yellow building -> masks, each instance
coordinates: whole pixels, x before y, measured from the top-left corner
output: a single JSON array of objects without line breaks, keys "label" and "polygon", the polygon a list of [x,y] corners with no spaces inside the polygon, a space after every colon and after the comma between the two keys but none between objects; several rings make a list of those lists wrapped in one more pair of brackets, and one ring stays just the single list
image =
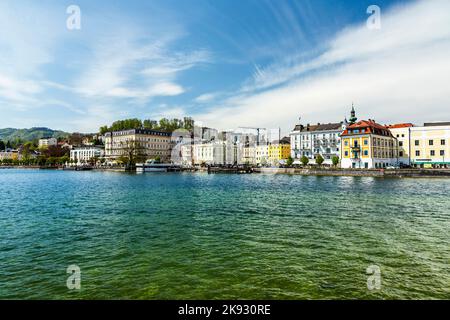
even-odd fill
[{"label": "yellow building", "polygon": [[273,165],[277,165],[279,164],[281,160],[286,160],[290,155],[290,142],[284,140],[280,140],[278,141],[274,141],[274,143],[269,144],[268,149],[268,160],[269,164]]},{"label": "yellow building", "polygon": [[421,127],[412,127],[410,130],[411,165],[415,167],[420,167],[427,168],[433,167],[437,168],[450,167],[450,122],[444,122],[442,123],[426,123]]},{"label": "yellow building", "polygon": [[397,149],[397,143],[396,139],[387,128],[369,119],[360,121],[349,125],[344,131],[341,136],[341,168],[385,168],[389,166],[394,166],[398,164]]}]

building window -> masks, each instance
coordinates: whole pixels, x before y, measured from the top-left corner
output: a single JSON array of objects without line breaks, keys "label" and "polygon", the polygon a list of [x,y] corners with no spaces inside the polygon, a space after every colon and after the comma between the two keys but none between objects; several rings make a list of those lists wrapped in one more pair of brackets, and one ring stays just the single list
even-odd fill
[{"label": "building window", "polygon": [[405,137],[405,135],[403,134],[400,136]]},{"label": "building window", "polygon": [[420,156],[420,151],[417,150],[415,153],[416,156]]},{"label": "building window", "polygon": [[368,169],[368,165],[370,165],[366,162],[365,161],[364,166],[367,170]]},{"label": "building window", "polygon": [[399,146],[402,147],[403,145],[403,141],[399,141]]},{"label": "building window", "polygon": [[368,150],[364,150],[364,156],[368,156]]},{"label": "building window", "polygon": [[441,141],[441,145],[445,145],[445,139],[442,139]]},{"label": "building window", "polygon": [[433,140],[429,140],[429,145],[432,146],[433,144]]},{"label": "building window", "polygon": [[444,156],[445,155],[445,151],[444,150],[440,150],[440,156]]},{"label": "building window", "polygon": [[346,152],[344,153],[347,158],[348,155],[348,151],[344,151]]},{"label": "building window", "polygon": [[364,141],[364,145],[368,145],[368,140],[366,138]]},{"label": "building window", "polygon": [[419,140],[415,140],[415,146],[419,146]]},{"label": "building window", "polygon": [[348,146],[348,142],[347,139],[344,143],[345,146]]},{"label": "building window", "polygon": [[395,136],[398,138],[401,136],[398,134]]},{"label": "building window", "polygon": [[400,151],[399,154],[400,157],[403,157],[403,151]]},{"label": "building window", "polygon": [[433,150],[430,151],[430,156],[435,156],[435,151]]}]

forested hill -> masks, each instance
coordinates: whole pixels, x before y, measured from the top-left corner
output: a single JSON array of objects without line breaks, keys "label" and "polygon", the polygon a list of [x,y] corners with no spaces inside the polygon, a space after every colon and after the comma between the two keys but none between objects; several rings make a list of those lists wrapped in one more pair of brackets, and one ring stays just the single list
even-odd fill
[{"label": "forested hill", "polygon": [[31,141],[42,138],[47,137],[56,137],[54,138],[66,137],[71,134],[63,131],[55,130],[43,127],[36,127],[28,129],[22,129],[8,128],[0,129],[0,140],[5,141],[3,142],[9,141],[13,142],[14,141]]}]

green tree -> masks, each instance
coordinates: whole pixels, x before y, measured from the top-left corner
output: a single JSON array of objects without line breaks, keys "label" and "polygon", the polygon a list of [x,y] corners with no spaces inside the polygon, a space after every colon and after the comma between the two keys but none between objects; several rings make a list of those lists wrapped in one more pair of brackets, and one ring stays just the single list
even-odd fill
[{"label": "green tree", "polygon": [[305,156],[302,156],[300,160],[303,166],[306,166],[309,162],[309,158]]},{"label": "green tree", "polygon": [[58,161],[60,165],[61,164],[67,164],[65,163],[69,162],[70,158],[68,155],[63,155],[65,156],[60,157]]},{"label": "green tree", "polygon": [[11,142],[8,140],[6,144],[6,149],[11,149],[12,147]]},{"label": "green tree", "polygon": [[101,127],[100,126],[99,132],[102,136],[103,135],[109,131],[108,125],[107,127],[106,125]]},{"label": "green tree", "polygon": [[317,165],[321,166],[324,161],[324,159],[320,154],[316,156],[316,161],[315,159]]},{"label": "green tree", "polygon": [[158,122],[154,120],[148,119],[147,119],[143,121],[143,127],[146,129],[150,130],[154,130],[158,128]]},{"label": "green tree", "polygon": [[189,131],[192,131],[194,127],[194,120],[190,117],[184,117],[183,122],[183,128]]},{"label": "green tree", "polygon": [[1,151],[5,150],[6,146],[4,142],[1,140],[0,141],[0,151]]},{"label": "green tree", "polygon": [[121,149],[123,150],[123,154],[122,155],[119,159],[121,162],[127,166],[131,166],[136,164],[137,163],[145,160],[146,156],[144,152],[144,147],[137,141],[125,141],[121,143]]},{"label": "green tree", "polygon": [[290,167],[291,165],[292,167],[293,162],[293,158],[290,156],[289,156],[286,161],[286,165]]},{"label": "green tree", "polygon": [[334,167],[335,165],[335,167],[339,164],[339,160],[340,160],[338,156],[333,156],[332,159],[332,163]]},{"label": "green tree", "polygon": [[29,162],[32,151],[34,147],[32,142],[27,142],[22,146],[21,151],[22,158],[25,162]]}]

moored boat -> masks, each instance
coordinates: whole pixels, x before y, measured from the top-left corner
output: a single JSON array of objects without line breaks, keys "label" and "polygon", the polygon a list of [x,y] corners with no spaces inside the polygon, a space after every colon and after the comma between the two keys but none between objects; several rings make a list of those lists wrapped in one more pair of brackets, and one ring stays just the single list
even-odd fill
[{"label": "moored boat", "polygon": [[136,164],[136,171],[139,172],[163,172],[174,171],[178,171],[179,167],[172,165],[174,164],[166,163],[161,163],[154,160],[148,160],[144,163],[140,163]]}]

